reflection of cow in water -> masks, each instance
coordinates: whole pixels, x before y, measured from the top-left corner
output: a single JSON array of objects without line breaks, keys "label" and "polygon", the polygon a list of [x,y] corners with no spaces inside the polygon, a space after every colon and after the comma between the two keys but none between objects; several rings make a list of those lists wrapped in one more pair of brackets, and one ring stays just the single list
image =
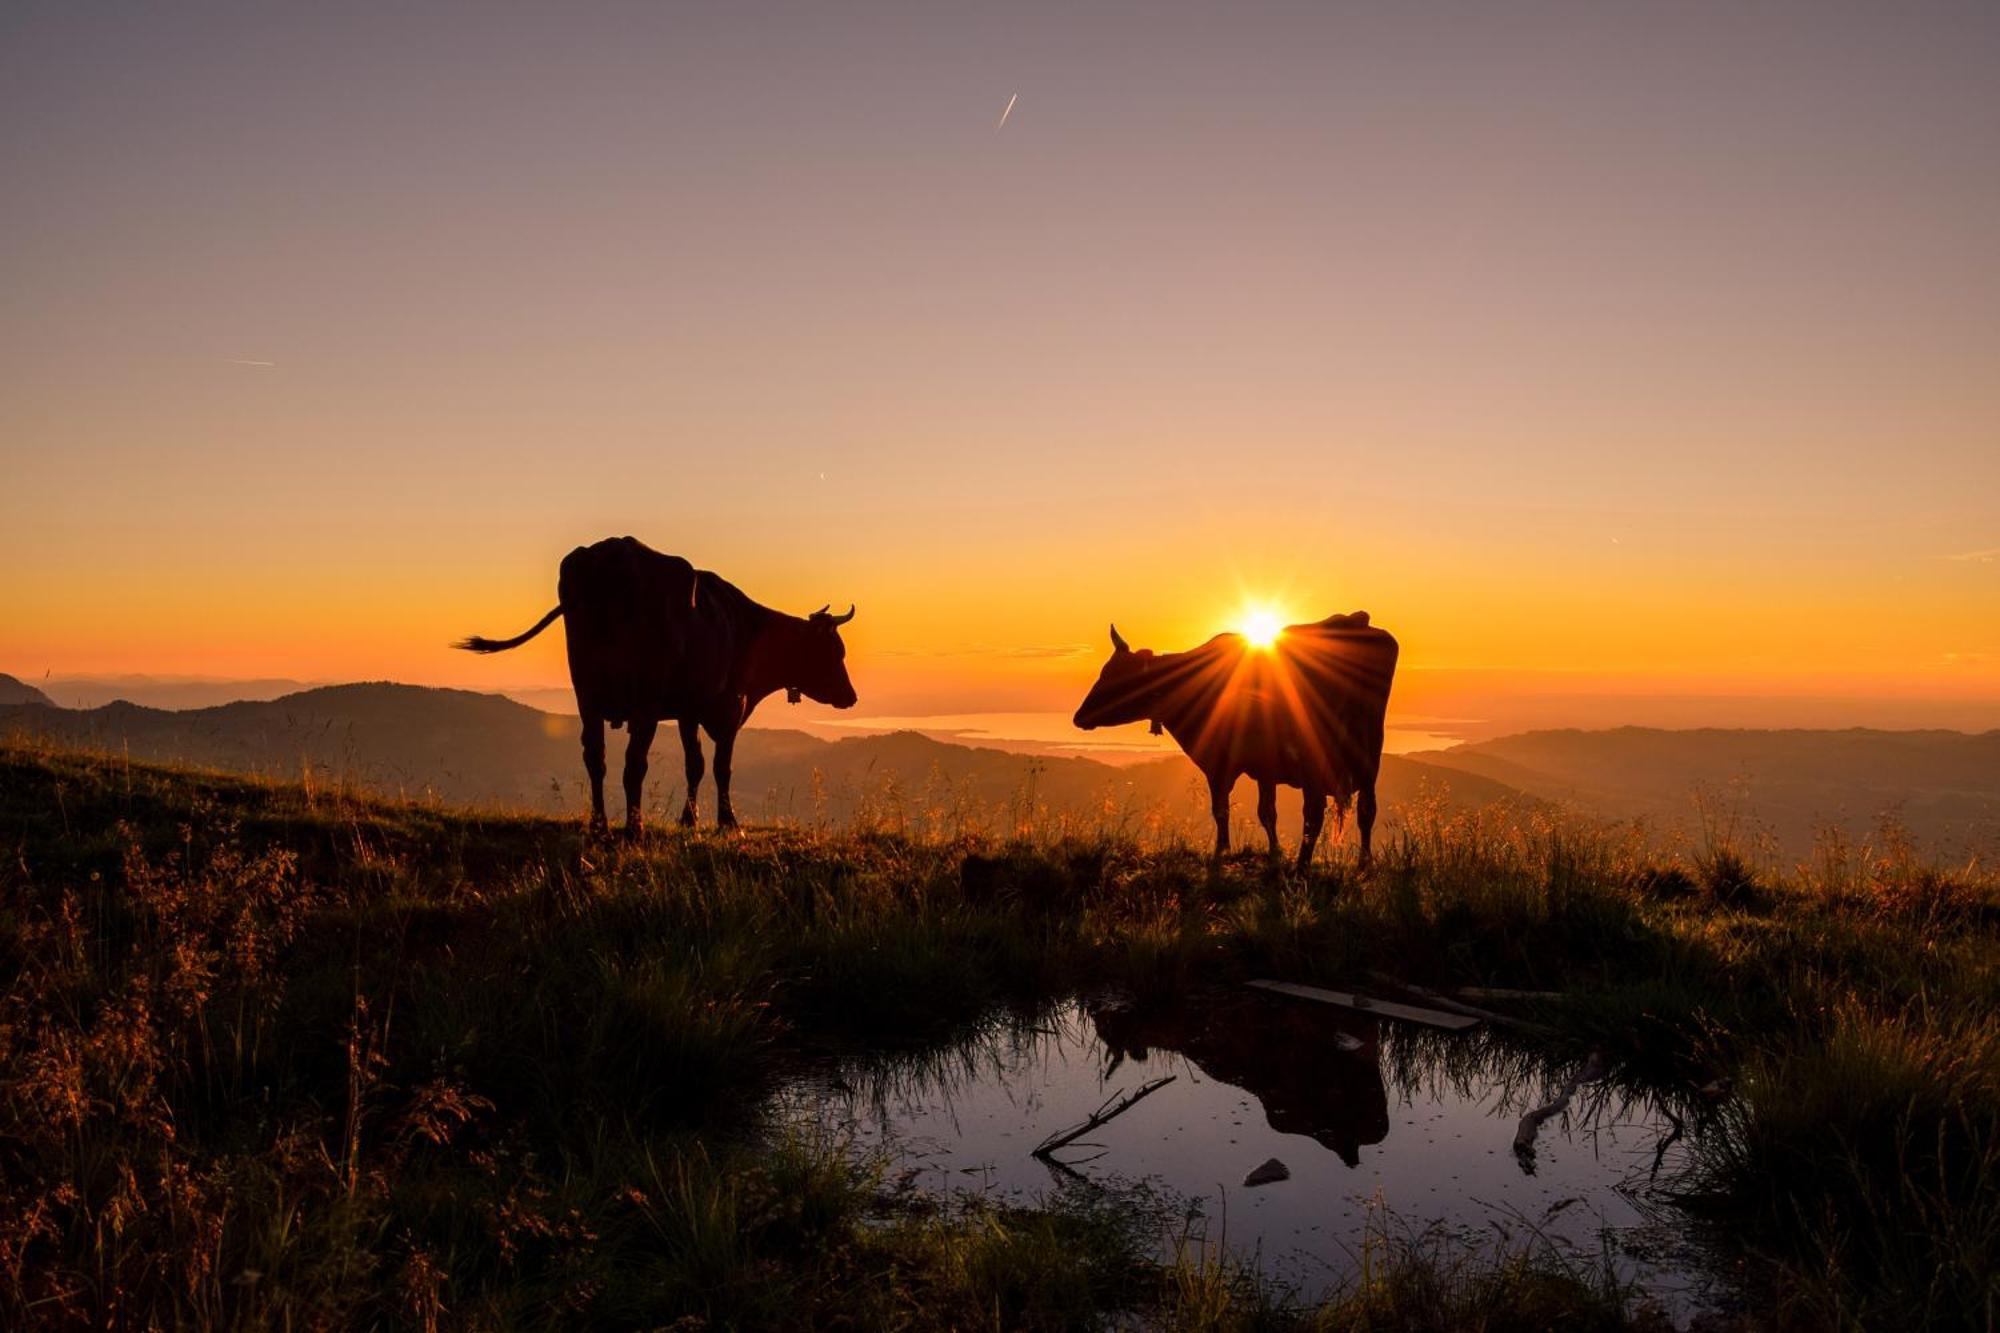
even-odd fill
[{"label": "reflection of cow in water", "polygon": [[1270,1004],[1260,1000],[1230,998],[1170,1009],[1145,1010],[1105,1002],[1087,1006],[1099,1038],[1112,1054],[1112,1069],[1127,1058],[1144,1059],[1150,1047],[1179,1053],[1213,1079],[1250,1091],[1261,1103],[1271,1129],[1310,1137],[1338,1155],[1350,1167],[1359,1166],[1359,1148],[1383,1142],[1389,1130],[1387,1094],[1380,1070],[1378,1020],[1316,1006]]},{"label": "reflection of cow in water", "polygon": [[1362,866],[1370,862],[1386,708],[1398,653],[1396,639],[1371,625],[1366,611],[1286,628],[1268,650],[1255,648],[1239,634],[1223,634],[1188,652],[1163,654],[1131,649],[1112,627],[1113,654],[1073,719],[1080,729],[1147,721],[1170,734],[1203,773],[1209,785],[1218,857],[1227,851],[1229,794],[1238,776],[1248,774],[1259,786],[1258,816],[1274,856],[1277,852],[1276,786],[1299,786],[1304,794],[1304,825],[1298,865],[1309,865],[1330,796],[1342,821],[1350,799],[1355,799]]},{"label": "reflection of cow in water", "polygon": [[839,630],[854,614],[830,615],[827,608],[801,618],[763,607],[722,578],[683,559],[652,550],[628,535],[576,548],[560,563],[557,606],[524,634],[500,642],[474,636],[455,645],[480,654],[505,651],[526,642],[559,617],[566,618],[569,664],[581,720],[584,760],[591,787],[593,829],[604,828],[605,726],[629,726],[624,771],[628,834],[640,831],[643,781],[650,747],[661,719],[677,719],[685,756],[687,795],[681,823],[693,824],[703,765],[698,729],[706,729],[714,743],[719,824],[735,824],[730,795],[731,762],[737,733],[763,698],[783,688],[795,704],[801,695],[843,709],[857,702],[846,669]]}]

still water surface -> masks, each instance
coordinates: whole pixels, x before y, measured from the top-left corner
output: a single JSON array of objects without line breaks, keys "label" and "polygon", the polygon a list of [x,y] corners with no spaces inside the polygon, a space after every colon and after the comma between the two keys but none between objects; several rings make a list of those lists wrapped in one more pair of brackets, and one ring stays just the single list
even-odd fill
[{"label": "still water surface", "polygon": [[[1666,1194],[1686,1159],[1673,1112],[1660,1096],[1587,1084],[1566,1113],[1543,1124],[1531,1164],[1511,1148],[1521,1113],[1546,1102],[1570,1071],[1487,1033],[1445,1034],[1289,998],[1230,993],[1168,1011],[1143,1011],[1113,998],[1070,1002],[1034,1024],[998,1021],[975,1040],[941,1055],[818,1076],[790,1089],[783,1106],[866,1151],[885,1151],[895,1173],[930,1193],[978,1192],[1025,1203],[1064,1190],[1143,1187],[1177,1201],[1179,1220],[1164,1231],[1231,1250],[1304,1298],[1326,1293],[1355,1276],[1366,1252],[1386,1235],[1455,1253],[1544,1245],[1593,1270],[1605,1262],[1682,1320],[1709,1303],[1715,1289]],[[1110,1098],[1168,1074],[1175,1079],[1060,1154],[1054,1167],[1030,1155],[1046,1137],[1078,1124]],[[1246,1188],[1244,1176],[1272,1157],[1286,1165],[1290,1179]]]}]

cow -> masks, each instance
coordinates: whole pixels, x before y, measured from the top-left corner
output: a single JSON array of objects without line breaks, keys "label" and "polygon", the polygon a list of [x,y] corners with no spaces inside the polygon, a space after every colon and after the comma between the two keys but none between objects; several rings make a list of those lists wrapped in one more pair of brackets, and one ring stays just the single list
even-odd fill
[{"label": "cow", "polygon": [[1385,714],[1398,652],[1396,639],[1371,624],[1365,611],[1287,627],[1267,649],[1254,647],[1239,634],[1223,634],[1188,652],[1160,654],[1131,648],[1111,626],[1112,655],[1074,717],[1075,726],[1085,730],[1144,721],[1171,735],[1207,779],[1216,831],[1215,857],[1229,851],[1228,802],[1236,778],[1247,773],[1258,785],[1258,817],[1274,857],[1278,854],[1276,786],[1299,786],[1304,794],[1303,836],[1297,864],[1307,868],[1322,827],[1329,795],[1343,823],[1350,798],[1356,806],[1362,868],[1370,865]]},{"label": "cow", "polygon": [[803,696],[844,710],[857,703],[839,631],[855,614],[831,615],[827,606],[803,618],[762,606],[723,578],[626,536],[576,548],[560,562],[557,606],[530,629],[506,641],[474,636],[452,645],[481,655],[506,651],[528,642],[559,617],[566,619],[568,662],[581,721],[584,764],[591,785],[591,830],[605,832],[605,725],[629,729],[623,772],[628,837],[642,833],[642,793],[651,742],[662,719],[677,721],[684,753],[687,793],[679,823],[693,826],[704,765],[699,732],[705,729],[713,742],[718,825],[736,826],[730,793],[732,754],[738,732],[764,697],[782,689],[794,705]]},{"label": "cow", "polygon": [[[1382,1071],[1380,1022],[1376,1017],[1319,1004],[1260,1001],[1245,991],[1240,997],[1214,992],[1198,1003],[1137,1005],[1122,997],[1086,998],[1082,1004],[1108,1057],[1100,1077],[1106,1084],[1125,1060],[1145,1061],[1150,1052],[1182,1058],[1208,1077],[1255,1096],[1271,1129],[1283,1134],[1308,1136],[1338,1155],[1349,1168],[1358,1168],[1363,1148],[1382,1143],[1390,1130],[1389,1103]],[[1300,1059],[1301,1050],[1321,1053],[1315,1059]]]}]

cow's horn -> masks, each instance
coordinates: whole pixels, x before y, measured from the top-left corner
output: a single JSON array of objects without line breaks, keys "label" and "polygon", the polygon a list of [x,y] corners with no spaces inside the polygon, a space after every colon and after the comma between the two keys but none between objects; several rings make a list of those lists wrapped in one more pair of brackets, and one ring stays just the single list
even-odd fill
[{"label": "cow's horn", "polygon": [[826,604],[813,613],[810,618],[822,616],[827,614],[830,608],[830,604]]},{"label": "cow's horn", "polygon": [[836,627],[847,623],[854,618],[856,608],[851,604],[848,612],[842,615],[831,617],[831,623]]},{"label": "cow's horn", "polygon": [[1116,629],[1114,622],[1110,627],[1110,636],[1115,650],[1119,652],[1129,651],[1129,646]]}]

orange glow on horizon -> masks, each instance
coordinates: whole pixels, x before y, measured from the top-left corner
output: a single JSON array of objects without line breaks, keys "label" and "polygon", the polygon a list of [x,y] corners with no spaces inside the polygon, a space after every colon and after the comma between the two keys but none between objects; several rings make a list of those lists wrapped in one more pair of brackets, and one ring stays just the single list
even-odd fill
[{"label": "orange glow on horizon", "polygon": [[[10,316],[0,328],[0,671],[31,682],[112,674],[565,690],[560,631],[490,661],[448,647],[464,634],[514,635],[554,605],[557,563],[574,546],[629,532],[790,613],[859,604],[842,637],[866,714],[1070,713],[1107,654],[1106,624],[1159,653],[1364,609],[1403,645],[1393,707],[1441,716],[1616,725],[1623,696],[1714,699],[1644,714],[1692,725],[2000,723],[2000,393],[1988,114],[1997,100],[1961,24],[1882,11],[1810,34],[1775,16],[1643,8],[1563,28],[1405,7],[1315,8],[1221,29],[1199,8],[1155,14],[1139,44],[1118,12],[983,11],[974,23],[810,8],[778,43],[747,6],[691,27],[666,5],[577,16],[545,6],[466,45],[449,6],[405,6],[357,25],[324,8],[271,6],[194,21],[158,5],[108,25],[80,6],[41,6],[8,36],[36,52],[7,87],[39,147],[10,161]],[[993,132],[1016,88],[1034,112]],[[1661,116],[1699,84],[1700,116]]]}]

